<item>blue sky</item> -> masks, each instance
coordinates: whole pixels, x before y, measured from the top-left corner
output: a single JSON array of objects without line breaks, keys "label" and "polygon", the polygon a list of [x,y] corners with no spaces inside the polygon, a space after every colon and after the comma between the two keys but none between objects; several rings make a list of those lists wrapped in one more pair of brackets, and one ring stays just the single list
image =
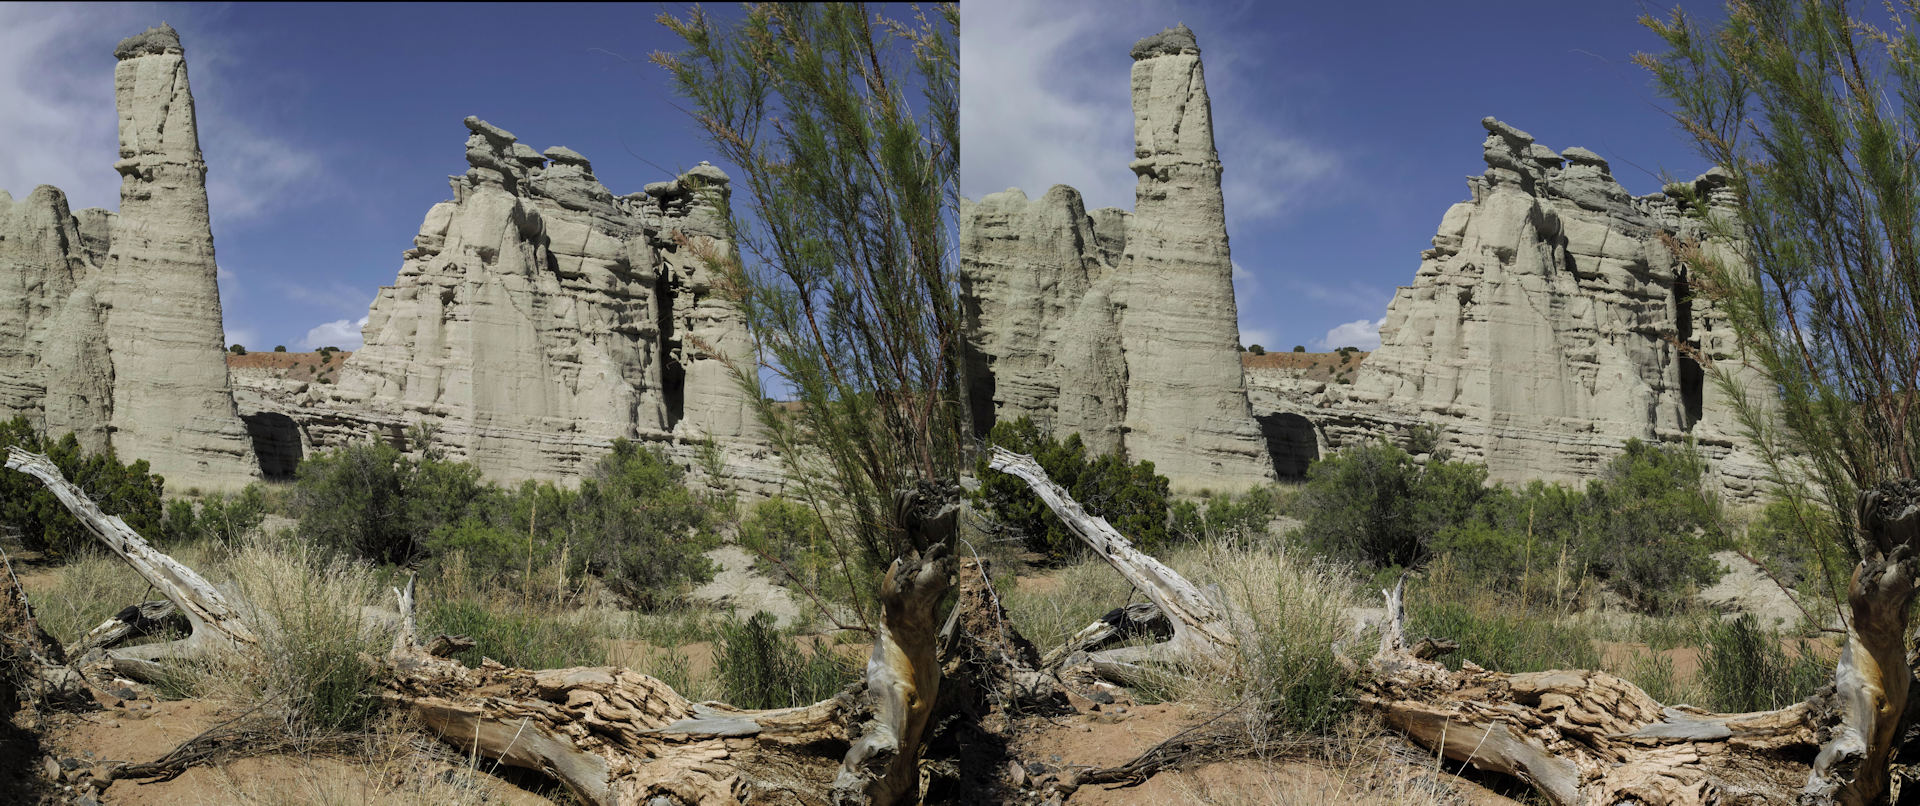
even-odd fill
[{"label": "blue sky", "polygon": [[[1609,159],[1616,178],[1634,195],[1657,192],[1663,174],[1691,179],[1707,167],[1665,113],[1646,72],[1629,61],[1634,52],[1660,50],[1660,41],[1636,22],[1642,12],[1664,17],[1672,6],[1628,2],[1314,3],[967,0],[962,11],[962,193],[972,199],[1016,185],[1035,197],[1054,184],[1070,184],[1085,194],[1088,207],[1133,207],[1128,51],[1135,40],[1182,21],[1195,31],[1202,49],[1221,159],[1243,341],[1279,350],[1377,346],[1377,326],[1397,286],[1410,283],[1445,209],[1467,198],[1466,176],[1481,173],[1482,116],[1492,115],[1521,128],[1549,147],[1585,146]],[[1714,3],[1687,2],[1689,13],[1719,16]]]},{"label": "blue sky", "polygon": [[0,3],[0,187],[20,198],[41,183],[66,190],[73,207],[119,208],[112,50],[119,40],[165,20],[180,31],[186,49],[204,153],[228,340],[256,349],[359,346],[359,325],[380,286],[391,284],[428,208],[451,197],[446,176],[465,171],[463,117],[474,114],[508,130],[536,149],[563,144],[591,158],[596,175],[616,194],[632,192],[707,159],[721,165],[673,96],[665,72],[646,61],[654,50],[680,50],[679,42],[654,19],[663,10],[685,11],[684,4],[463,5],[195,4],[70,5]]}]

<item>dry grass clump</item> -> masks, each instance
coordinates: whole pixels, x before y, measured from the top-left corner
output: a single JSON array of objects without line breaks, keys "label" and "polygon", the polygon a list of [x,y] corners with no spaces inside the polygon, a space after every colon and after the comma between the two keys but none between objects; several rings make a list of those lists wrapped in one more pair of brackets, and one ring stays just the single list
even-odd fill
[{"label": "dry grass clump", "polygon": [[1016,629],[1044,651],[1059,645],[1079,630],[1108,612],[1131,602],[1145,600],[1112,567],[1096,557],[1089,557],[1063,567],[1043,578],[1021,580],[1000,596]]},{"label": "dry grass clump", "polygon": [[[1184,547],[1168,555],[1167,563],[1200,586],[1214,590],[1232,612],[1244,616],[1233,627],[1239,642],[1240,659],[1227,674],[1191,674],[1171,679],[1171,695],[1183,700],[1209,702],[1220,708],[1234,707],[1235,731],[1252,744],[1248,748],[1257,754],[1330,735],[1341,725],[1351,702],[1352,664],[1365,654],[1364,642],[1354,641],[1353,626],[1361,595],[1349,570],[1271,541],[1214,541]],[[1345,665],[1335,654],[1338,645],[1351,655]]]},{"label": "dry grass clump", "polygon": [[180,693],[239,704],[281,724],[290,738],[323,743],[348,736],[365,727],[377,709],[377,658],[386,652],[391,640],[391,621],[368,614],[381,603],[372,567],[338,555],[330,556],[301,541],[278,537],[247,538],[227,559],[224,569],[237,593],[253,610],[246,615],[261,641],[257,646],[230,653],[183,670]]},{"label": "dry grass clump", "polygon": [[[34,595],[35,612],[41,625],[61,644],[69,644],[126,606],[139,602],[164,598],[120,558],[104,550],[89,550],[75,553],[58,568],[49,589]],[[222,553],[200,545],[169,547],[170,555],[196,569],[205,569]]]}]

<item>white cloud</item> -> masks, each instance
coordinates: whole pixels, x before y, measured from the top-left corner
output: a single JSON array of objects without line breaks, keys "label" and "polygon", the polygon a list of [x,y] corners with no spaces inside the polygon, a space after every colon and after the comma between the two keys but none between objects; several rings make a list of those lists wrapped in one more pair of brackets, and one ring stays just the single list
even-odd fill
[{"label": "white cloud", "polygon": [[1242,346],[1250,347],[1257,344],[1269,352],[1276,351],[1276,337],[1270,329],[1258,327],[1248,327],[1242,326],[1240,332]]},{"label": "white cloud", "polygon": [[[962,17],[961,59],[962,93],[963,192],[974,198],[1015,185],[1034,198],[1055,184],[1068,184],[1080,190],[1089,209],[1108,206],[1133,208],[1135,179],[1125,166],[1132,157],[1133,115],[1123,56],[1126,47],[1168,20],[1168,9],[1141,3],[1034,3],[1011,0],[970,0]],[[1281,216],[1304,200],[1324,196],[1343,171],[1344,163],[1335,149],[1318,145],[1289,131],[1276,112],[1268,82],[1234,82],[1230,77],[1242,67],[1255,72],[1284,69],[1262,53],[1249,52],[1253,42],[1232,30],[1241,13],[1198,5],[1179,9],[1201,38],[1207,59],[1216,144],[1224,162],[1223,187],[1231,227]]]},{"label": "white cloud", "polygon": [[1316,345],[1320,351],[1328,351],[1348,346],[1355,347],[1364,351],[1370,351],[1380,348],[1379,328],[1384,324],[1385,317],[1375,320],[1358,320],[1341,324],[1331,329]]},{"label": "white cloud", "polygon": [[368,316],[362,316],[356,322],[343,319],[323,323],[309,330],[302,343],[302,350],[314,350],[324,346],[334,346],[350,351],[359,350],[362,346],[362,331],[368,320]]},{"label": "white cloud", "polygon": [[253,345],[256,349],[259,344],[256,331],[247,327],[227,325],[224,329],[224,341],[225,345],[239,344],[243,346]]},{"label": "white cloud", "polygon": [[111,169],[117,150],[116,113],[114,103],[112,41],[103,41],[100,31],[136,30],[126,9],[112,6],[88,8],[55,6],[47,4],[0,4],[0,145],[0,187],[19,199],[41,184],[55,185],[67,193],[71,208],[118,207],[119,176]]},{"label": "white cloud", "polygon": [[[114,88],[114,44],[158,21],[150,7],[110,5],[0,4],[0,145],[0,188],[20,198],[42,183],[63,189],[73,210],[92,206],[117,210],[120,179],[111,167],[117,156],[118,140]],[[167,15],[184,33],[202,148],[208,164],[209,207],[216,235],[224,223],[243,222],[277,208],[312,200],[314,187],[325,182],[318,154],[251,120],[257,115],[249,101],[236,95],[242,82],[260,83],[257,67],[224,57],[227,50],[212,24],[196,25],[194,8]]]},{"label": "white cloud", "polygon": [[961,126],[963,191],[974,198],[1016,185],[1035,198],[1055,184],[1068,184],[1080,190],[1089,209],[1111,206],[1132,208],[1134,180],[1126,166],[1131,150],[1131,110],[1125,75],[1090,77],[1074,67],[1101,26],[1132,23],[1105,6],[1025,3],[1012,0],[975,0],[962,15],[961,60]]}]

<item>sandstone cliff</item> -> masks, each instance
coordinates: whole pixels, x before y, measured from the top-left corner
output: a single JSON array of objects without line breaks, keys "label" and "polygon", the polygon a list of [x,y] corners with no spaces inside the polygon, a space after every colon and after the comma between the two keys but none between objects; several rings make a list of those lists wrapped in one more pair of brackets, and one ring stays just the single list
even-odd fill
[{"label": "sandstone cliff", "polygon": [[1724,320],[1692,293],[1686,273],[1666,241],[1705,238],[1704,217],[1725,215],[1733,200],[1717,170],[1650,196],[1632,197],[1613,179],[1605,159],[1577,146],[1556,154],[1513,126],[1487,118],[1483,174],[1469,179],[1470,199],[1448,209],[1411,285],[1398,290],[1380,332],[1382,343],[1348,385],[1309,387],[1262,380],[1264,417],[1291,412],[1312,421],[1322,442],[1332,447],[1425,422],[1440,425],[1457,457],[1484,461],[1496,481],[1575,480],[1595,476],[1629,439],[1676,442],[1692,437],[1712,462],[1718,483],[1736,499],[1756,496],[1762,469],[1737,444],[1730,408],[1682,344],[1728,366],[1738,366],[1737,348]]},{"label": "sandstone cliff", "polygon": [[[1199,51],[1191,32],[1181,26],[1143,40],[1133,49],[1132,88],[1136,145],[1136,210],[1085,210],[1077,192],[1059,185],[1036,201],[1013,189],[961,207],[962,284],[968,310],[975,410],[1003,419],[1031,416],[1057,433],[1079,432],[1094,451],[1123,448],[1132,460],[1149,460],[1180,489],[1236,489],[1273,478],[1272,466],[1250,411],[1239,365],[1239,337],[1217,156]],[[984,415],[976,428],[991,425]]]},{"label": "sandstone cliff", "polygon": [[705,163],[670,181],[649,185],[644,193],[616,196],[598,181],[587,158],[563,146],[536,152],[499,127],[469,116],[465,173],[451,178],[453,199],[430,208],[393,285],[380,290],[363,331],[365,345],[342,366],[336,384],[292,383],[268,378],[246,396],[254,408],[288,415],[301,430],[301,443],[322,449],[368,435],[396,438],[416,422],[437,428],[436,446],[502,480],[578,478],[615,438],[652,439],[690,456],[709,440],[757,483],[777,483],[777,474],[759,443],[750,405],[726,362],[733,359],[752,372],[752,348],[738,311],[718,298],[704,256],[730,248],[717,210],[729,191],[726,174]]},{"label": "sandstone cliff", "polygon": [[63,193],[45,185],[17,203],[0,191],[0,288],[5,290],[0,319],[0,415],[23,414],[50,435],[74,431],[89,450],[112,446],[123,459],[144,459],[175,488],[234,488],[259,477],[258,463],[233,401],[223,354],[221,313],[202,162],[184,55],[177,33],[163,25],[122,41],[116,51],[115,83],[121,148],[115,168],[123,177],[119,215],[93,209],[70,214]]}]

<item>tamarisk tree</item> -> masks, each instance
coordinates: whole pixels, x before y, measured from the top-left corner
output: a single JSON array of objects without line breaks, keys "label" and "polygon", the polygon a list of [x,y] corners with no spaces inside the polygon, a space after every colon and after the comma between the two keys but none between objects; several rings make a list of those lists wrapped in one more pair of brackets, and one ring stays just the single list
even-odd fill
[{"label": "tamarisk tree", "polygon": [[[890,19],[864,4],[764,4],[749,5],[742,20],[728,24],[697,8],[682,17],[659,17],[689,46],[682,53],[655,53],[719,154],[743,171],[746,210],[725,210],[738,251],[705,256],[725,282],[716,290],[741,307],[760,351],[758,368],[736,364],[735,373],[760,404],[759,415],[800,489],[817,509],[851,533],[852,554],[876,569],[904,550],[909,531],[892,520],[892,492],[932,482],[944,487],[958,480],[966,419],[959,355],[961,333],[957,289],[957,7],[947,4],[904,21]],[[778,405],[764,393],[761,369],[793,396],[793,405]]]},{"label": "tamarisk tree", "polygon": [[[1889,764],[1907,707],[1912,671],[1905,650],[1909,610],[1920,576],[1920,535],[1915,471],[1920,450],[1920,233],[1920,40],[1915,37],[1915,2],[1872,4],[1879,19],[1861,19],[1844,0],[1738,0],[1729,4],[1727,21],[1712,31],[1677,11],[1667,20],[1643,20],[1669,47],[1664,54],[1639,56],[1701,154],[1723,167],[1740,202],[1736,212],[1709,222],[1739,253],[1681,244],[1691,282],[1738,334],[1743,356],[1702,356],[1803,523],[1826,563],[1845,558],[1856,564],[1847,594],[1848,642],[1837,668],[1833,703],[1840,723],[1826,736],[1801,796],[1803,803],[1885,803],[1889,792]],[[1742,388],[1728,365],[1739,361],[1759,372],[1765,388]],[[1800,493],[1809,477],[1817,508]]]}]

